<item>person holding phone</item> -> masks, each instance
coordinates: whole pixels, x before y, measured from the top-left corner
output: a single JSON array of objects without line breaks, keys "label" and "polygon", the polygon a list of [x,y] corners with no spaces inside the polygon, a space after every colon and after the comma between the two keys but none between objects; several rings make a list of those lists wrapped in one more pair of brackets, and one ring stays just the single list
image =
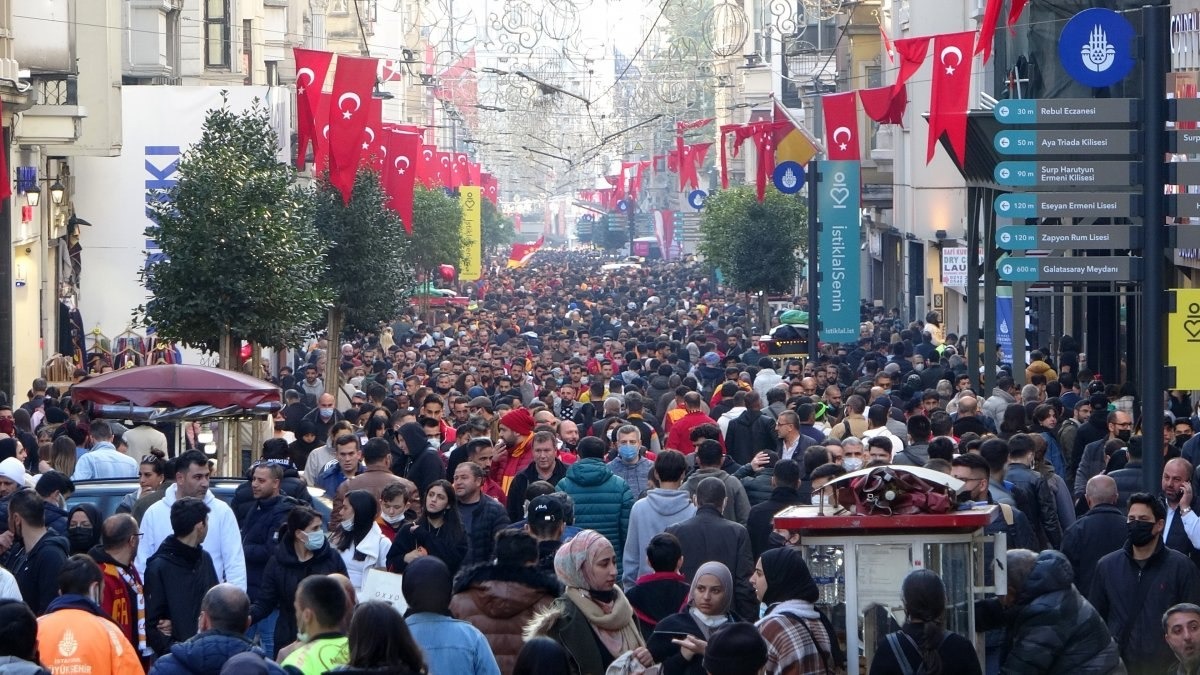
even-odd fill
[{"label": "person holding phone", "polygon": [[658,623],[646,644],[655,662],[661,664],[662,675],[705,675],[706,671],[702,663],[707,643],[715,629],[728,623],[737,622],[738,618],[731,610],[733,595],[733,578],[727,566],[719,562],[709,562],[699,567],[691,585],[687,606],[677,613],[667,617]]}]

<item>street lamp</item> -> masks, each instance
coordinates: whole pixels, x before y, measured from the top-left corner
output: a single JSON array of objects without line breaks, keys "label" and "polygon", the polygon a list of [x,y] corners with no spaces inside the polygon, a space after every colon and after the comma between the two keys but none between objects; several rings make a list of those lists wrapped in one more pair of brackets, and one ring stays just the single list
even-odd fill
[{"label": "street lamp", "polygon": [[61,204],[65,195],[65,188],[59,179],[56,179],[54,183],[49,187],[53,205],[57,205]]},{"label": "street lamp", "polygon": [[28,187],[25,192],[26,201],[28,206],[34,208],[38,207],[40,203],[40,198],[41,190],[36,184],[35,185]]}]

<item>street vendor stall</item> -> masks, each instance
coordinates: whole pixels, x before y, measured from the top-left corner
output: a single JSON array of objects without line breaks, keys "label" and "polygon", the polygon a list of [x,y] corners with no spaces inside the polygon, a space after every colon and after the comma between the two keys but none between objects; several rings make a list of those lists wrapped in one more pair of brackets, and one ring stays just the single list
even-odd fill
[{"label": "street vendor stall", "polygon": [[241,475],[244,450],[256,451],[261,441],[255,427],[269,421],[274,412],[281,408],[281,391],[276,385],[238,372],[198,366],[180,365],[159,365],[133,368],[111,372],[72,386],[69,392],[74,403],[91,405],[88,417],[158,424],[176,424],[176,448],[182,447],[183,423],[216,424],[215,451],[219,472],[224,475]]},{"label": "street vendor stall", "polygon": [[[974,602],[988,591],[1004,594],[1005,573],[994,574],[993,561],[1006,555],[1002,534],[994,541],[983,530],[995,518],[996,506],[969,504],[940,513],[893,513],[873,500],[868,506],[793,506],[776,514],[774,528],[800,534],[800,548],[821,593],[817,605],[830,619],[847,653],[849,673],[867,672],[878,648],[886,646],[885,636],[905,623],[900,587],[908,572],[922,567],[940,574],[947,591],[946,628],[975,641],[982,665],[983,641],[975,632]],[[848,503],[878,468],[858,470],[830,483],[830,489]],[[945,494],[956,495],[963,483],[938,472],[916,469],[923,476],[944,486]],[[984,585],[994,577],[1000,587],[992,590]],[[887,470],[906,472],[914,468],[893,466]],[[899,498],[894,489],[886,494]]]}]

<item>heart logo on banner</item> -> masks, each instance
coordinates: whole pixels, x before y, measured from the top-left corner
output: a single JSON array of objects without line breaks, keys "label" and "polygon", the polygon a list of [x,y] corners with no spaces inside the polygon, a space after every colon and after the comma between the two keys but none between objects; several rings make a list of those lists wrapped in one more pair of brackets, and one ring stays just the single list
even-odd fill
[{"label": "heart logo on banner", "polygon": [[829,192],[830,197],[839,205],[844,204],[848,199],[850,195],[848,188],[842,187],[831,188]]},{"label": "heart logo on banner", "polygon": [[1191,337],[1195,338],[1200,337],[1200,320],[1192,319],[1184,322],[1184,329]]}]

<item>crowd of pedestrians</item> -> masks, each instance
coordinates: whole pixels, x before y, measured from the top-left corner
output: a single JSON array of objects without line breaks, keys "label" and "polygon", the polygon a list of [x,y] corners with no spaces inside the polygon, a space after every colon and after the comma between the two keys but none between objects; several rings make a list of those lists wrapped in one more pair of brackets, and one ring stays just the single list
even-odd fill
[{"label": "crowd of pedestrians", "polygon": [[[1010,367],[986,381],[935,312],[913,323],[865,304],[859,341],[821,347],[819,359],[773,358],[756,350],[755,299],[721,288],[694,262],[658,262],[606,271],[599,255],[543,251],[527,269],[496,270],[472,290],[474,303],[426,321],[409,316],[339,344],[316,340],[276,375],[285,406],[230,504],[209,489],[214,466],[192,435],[184,448],[154,427],[90,418],[62,391],[36,380],[23,406],[0,414],[0,673],[484,673],[837,673],[846,667],[844,611],[822,595],[795,533],[775,527],[774,514],[792,505],[836,505],[826,484],[850,471],[882,465],[925,466],[963,481],[962,500],[999,507],[987,532],[1007,534],[1007,594],[976,603],[977,637],[946,630],[947,589],[934,571],[914,570],[895,591],[896,623],[871,646],[870,673],[1197,673],[1200,651],[1200,517],[1192,509],[1200,450],[1190,398],[1171,392],[1164,448],[1142,448],[1138,402],[1129,389],[1104,384],[1066,337],[1056,357],[1037,351],[1018,388]],[[138,485],[109,514],[88,503],[66,508],[76,481],[120,477]],[[401,592],[386,603],[365,597],[373,578],[382,573],[401,575]],[[1145,452],[1163,452],[1161,491],[1146,491],[1140,463]],[[322,517],[309,488],[323,490],[330,514]],[[336,369],[341,385],[327,391],[324,382]]]}]

